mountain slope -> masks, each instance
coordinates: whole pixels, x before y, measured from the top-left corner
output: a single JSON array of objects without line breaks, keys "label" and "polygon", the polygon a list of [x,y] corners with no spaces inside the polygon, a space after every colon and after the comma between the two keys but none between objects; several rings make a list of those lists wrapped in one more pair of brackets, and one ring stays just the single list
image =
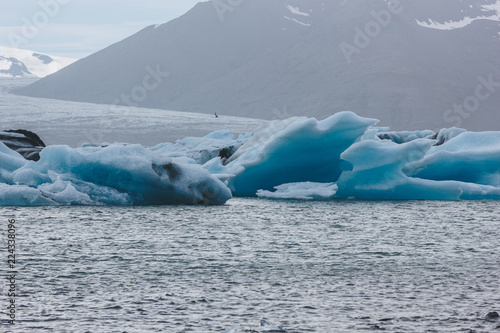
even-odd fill
[{"label": "mountain slope", "polygon": [[44,77],[53,73],[71,64],[77,60],[75,59],[60,57],[55,57],[31,51],[0,46],[0,77]]},{"label": "mountain slope", "polygon": [[[497,1],[464,0],[460,1],[410,0],[335,0],[320,2],[309,0],[259,0],[245,1],[236,6],[220,1],[200,3],[183,17],[162,25],[149,27],[126,39],[75,63],[59,72],[17,92],[21,94],[67,100],[113,104],[246,116],[273,119],[296,115],[314,116],[321,118],[342,110],[350,110],[364,116],[381,119],[383,124],[399,129],[462,126],[474,130],[499,128],[500,86],[500,42]],[[481,98],[474,97],[480,85]]]}]

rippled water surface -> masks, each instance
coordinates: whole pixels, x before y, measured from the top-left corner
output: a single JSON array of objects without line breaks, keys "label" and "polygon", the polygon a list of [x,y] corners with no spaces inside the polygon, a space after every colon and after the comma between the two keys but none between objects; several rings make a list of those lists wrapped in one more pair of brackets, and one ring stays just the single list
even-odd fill
[{"label": "rippled water surface", "polygon": [[[380,202],[336,201],[328,203],[234,199],[221,207],[120,207],[0,208],[0,215],[6,225],[8,218],[16,218],[18,226],[16,239],[18,304],[15,330],[6,325],[6,310],[2,311],[0,331],[25,332],[224,332],[235,324],[241,324],[235,332],[261,332],[260,320],[265,319],[289,332],[358,332],[380,330],[391,332],[500,332],[500,321],[485,321],[487,312],[500,311],[500,205],[496,202]],[[7,272],[6,227],[1,237],[3,272]],[[2,309],[6,309],[7,299],[3,294]]]}]

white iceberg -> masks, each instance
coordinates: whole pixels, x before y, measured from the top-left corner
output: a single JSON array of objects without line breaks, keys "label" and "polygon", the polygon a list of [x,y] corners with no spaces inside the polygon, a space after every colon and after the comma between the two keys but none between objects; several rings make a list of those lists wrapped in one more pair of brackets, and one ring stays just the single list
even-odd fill
[{"label": "white iceberg", "polygon": [[311,200],[329,200],[333,199],[339,187],[334,183],[325,183],[303,182],[301,183],[292,183],[275,186],[276,191],[272,192],[273,191],[259,190],[256,192],[257,196],[262,198],[277,199],[288,199]]}]

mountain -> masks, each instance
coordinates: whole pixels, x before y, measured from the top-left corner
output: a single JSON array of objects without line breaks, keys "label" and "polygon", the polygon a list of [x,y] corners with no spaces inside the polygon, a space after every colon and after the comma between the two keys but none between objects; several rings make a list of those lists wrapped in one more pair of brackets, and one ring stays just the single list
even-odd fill
[{"label": "mountain", "polygon": [[334,0],[250,0],[242,1],[214,0],[199,4],[182,17],[161,25],[151,26],[48,77],[16,92],[25,95],[76,101],[126,105],[273,119],[302,115],[323,118],[338,111],[349,110],[363,116],[381,119],[381,124],[398,129],[435,128],[461,126],[473,130],[500,129],[500,0]]},{"label": "mountain", "polygon": [[55,57],[44,54],[31,51],[12,48],[0,46],[0,77],[44,77],[53,73],[76,61],[75,59],[60,57]]}]

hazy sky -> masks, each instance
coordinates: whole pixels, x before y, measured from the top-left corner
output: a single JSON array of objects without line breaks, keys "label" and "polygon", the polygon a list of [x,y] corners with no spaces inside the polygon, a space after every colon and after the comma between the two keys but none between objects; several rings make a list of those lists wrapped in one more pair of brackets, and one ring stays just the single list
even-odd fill
[{"label": "hazy sky", "polygon": [[196,4],[208,0],[57,0],[2,0],[2,9],[0,13],[0,46],[15,47],[56,55],[80,58],[90,54],[121,40],[150,25],[164,23],[182,15]]}]

